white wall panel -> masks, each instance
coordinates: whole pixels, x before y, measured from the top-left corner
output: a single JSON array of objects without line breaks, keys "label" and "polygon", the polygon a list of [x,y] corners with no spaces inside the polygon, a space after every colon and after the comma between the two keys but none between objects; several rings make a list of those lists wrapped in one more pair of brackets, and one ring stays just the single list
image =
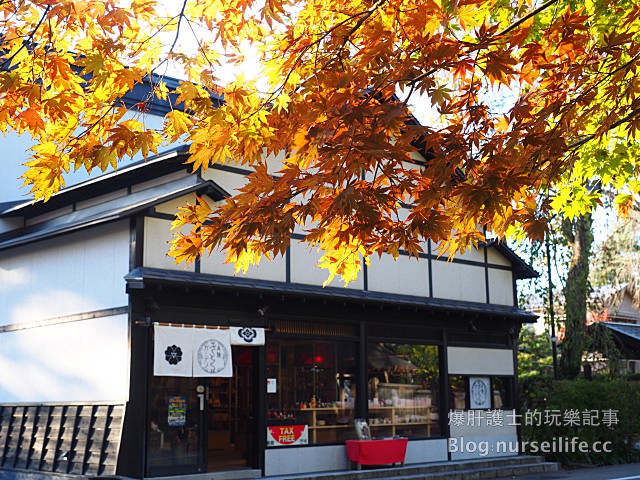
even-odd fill
[{"label": "white wall panel", "polygon": [[429,439],[427,440],[411,440],[408,442],[405,460],[405,464],[410,464],[447,461],[448,460],[447,449],[447,440],[443,439]]},{"label": "white wall panel", "polygon": [[433,289],[433,297],[438,298],[486,303],[485,271],[483,266],[478,266],[462,264],[447,261],[435,260],[431,263],[433,271],[432,275]]},{"label": "white wall panel", "polygon": [[478,248],[471,247],[467,249],[462,253],[458,252],[454,255],[456,259],[457,258],[467,260],[484,263],[485,260],[484,255],[484,247]]},{"label": "white wall panel", "polygon": [[211,180],[231,195],[239,193],[237,190],[246,184],[246,179],[244,174],[230,172],[213,168],[209,168],[204,172],[202,174],[202,178],[206,180]]},{"label": "white wall panel", "polygon": [[[184,263],[176,264],[173,258],[168,256],[169,246],[168,242],[173,238],[174,231],[170,231],[172,221],[164,219],[145,217],[144,228],[144,242],[143,265],[146,267],[160,268],[172,270],[188,271],[193,272],[195,268],[193,263],[188,266]],[[189,230],[185,227],[185,233]]]},{"label": "white wall panel", "polygon": [[488,264],[494,264],[506,266],[510,266],[512,265],[510,261],[493,248],[487,248],[488,260]]},{"label": "white wall panel", "polygon": [[[308,284],[321,286],[326,281],[329,276],[328,270],[317,267],[317,263],[321,256],[320,252],[318,252],[313,248],[309,248],[309,246],[293,239],[290,246],[291,264],[291,283],[297,283]],[[357,279],[349,284],[346,288],[363,289],[364,281],[362,271]],[[335,277],[330,285],[332,287],[342,287],[343,283],[339,277]]]},{"label": "white wall panel", "polygon": [[0,333],[0,403],[127,400],[129,383],[128,319],[126,314]]},{"label": "white wall panel", "polygon": [[380,258],[377,255],[370,257],[370,266],[367,270],[368,280],[368,289],[372,291],[419,296],[425,297],[429,296],[428,263],[427,259],[418,259],[404,255],[400,255],[396,261],[391,255],[384,255]]},{"label": "white wall panel", "polygon": [[495,304],[513,306],[514,302],[513,289],[513,272],[506,270],[502,270],[489,268],[489,281],[490,303]]},{"label": "white wall panel", "polygon": [[11,249],[0,252],[0,325],[22,323],[97,310],[125,306],[128,302],[123,277],[129,272],[129,224],[127,220],[100,226]]},{"label": "white wall panel", "polygon": [[284,161],[286,157],[286,152],[283,151],[277,155],[271,155],[265,156],[263,153],[263,157],[266,163],[267,167],[269,173],[273,174],[277,174],[283,167]]},{"label": "white wall panel", "polygon": [[468,347],[448,347],[447,351],[448,363],[448,370],[449,374],[460,374],[464,375],[473,374],[500,375],[514,375],[514,368],[513,351],[509,349],[476,348]]},{"label": "white wall panel", "polygon": [[[180,207],[184,207],[188,204],[196,204],[196,194],[189,194],[174,199],[170,201],[160,204],[155,207],[155,211],[161,213],[172,215],[175,215],[178,211]],[[209,205],[212,209],[216,202],[208,196],[205,196],[204,199]]]},{"label": "white wall panel", "polygon": [[267,449],[265,452],[265,476],[296,474],[314,472],[338,470],[349,470],[349,463],[346,454],[346,449],[344,445],[330,445],[326,446],[313,446],[301,448],[288,448],[284,447],[275,449]]},{"label": "white wall panel", "polygon": [[515,411],[511,410],[503,410],[502,423],[494,420],[491,425],[487,424],[487,416],[485,411],[476,412],[475,419],[471,422],[465,414],[465,421],[460,425],[450,424],[450,437],[448,443],[448,449],[451,454],[451,459],[455,461],[478,458],[486,458],[517,455],[518,448]]},{"label": "white wall panel", "polygon": [[[286,261],[284,257],[279,256],[270,261],[263,257],[257,266],[250,266],[246,273],[239,272],[235,275],[240,278],[247,278],[285,282],[286,280]],[[206,255],[201,258],[200,267],[201,273],[234,276],[235,268],[233,264],[223,263],[227,255],[219,251],[214,251],[210,255]]]}]

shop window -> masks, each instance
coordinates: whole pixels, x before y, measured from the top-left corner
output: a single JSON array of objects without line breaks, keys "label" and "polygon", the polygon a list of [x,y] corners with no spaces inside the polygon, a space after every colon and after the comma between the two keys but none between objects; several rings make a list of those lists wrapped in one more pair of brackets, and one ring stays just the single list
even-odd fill
[{"label": "shop window", "polygon": [[401,344],[377,342],[368,344],[368,409],[369,425],[373,437],[384,437],[401,436],[414,438],[440,436],[438,403],[439,397],[439,348],[433,345]]},{"label": "shop window", "polygon": [[200,445],[199,440],[199,409],[197,403],[197,397],[193,394],[194,388],[192,379],[181,377],[152,377],[150,388],[150,418],[147,433],[148,444],[147,461],[149,472],[163,472],[167,469],[197,465]]},{"label": "shop window", "polygon": [[449,377],[449,391],[450,407],[454,410],[477,409],[509,409],[513,408],[510,393],[511,377],[474,375],[465,376],[459,375],[453,375]]},{"label": "shop window", "polygon": [[[267,404],[267,423],[270,430],[268,437],[269,446],[283,446],[289,444],[321,444],[342,442],[356,437],[353,423],[355,398],[355,343],[299,340],[270,340],[267,347],[267,379],[268,383]],[[278,438],[277,427],[292,427],[280,430],[288,433]]]}]

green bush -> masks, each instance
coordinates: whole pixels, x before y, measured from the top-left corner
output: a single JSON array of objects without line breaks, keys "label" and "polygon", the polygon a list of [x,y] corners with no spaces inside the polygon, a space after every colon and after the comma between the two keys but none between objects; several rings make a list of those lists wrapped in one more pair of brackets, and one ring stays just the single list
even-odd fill
[{"label": "green bush", "polygon": [[[602,379],[592,380],[553,381],[548,378],[529,378],[521,383],[522,441],[552,442],[556,439],[577,437],[581,441],[585,441],[590,445],[597,441],[604,442],[609,440],[612,452],[563,452],[557,451],[545,455],[548,459],[566,464],[611,464],[635,462],[640,461],[640,450],[634,448],[634,443],[640,441],[640,385],[623,379],[609,380]],[[586,425],[585,416],[597,410],[599,425]],[[580,421],[574,422],[568,421],[578,412]],[[558,420],[558,411],[561,425],[550,425]],[[606,414],[615,415],[616,423],[611,416],[606,419]],[[536,416],[536,411],[540,412],[541,418]]]}]

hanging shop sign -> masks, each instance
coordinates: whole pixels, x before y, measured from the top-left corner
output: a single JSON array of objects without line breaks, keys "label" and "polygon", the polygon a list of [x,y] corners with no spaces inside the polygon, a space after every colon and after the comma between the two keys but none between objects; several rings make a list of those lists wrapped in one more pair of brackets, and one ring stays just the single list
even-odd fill
[{"label": "hanging shop sign", "polygon": [[187,402],[186,397],[182,396],[170,396],[168,400],[168,426],[183,426],[186,424]]},{"label": "hanging shop sign", "polygon": [[260,346],[265,344],[265,332],[264,328],[248,327],[230,327],[231,345]]},{"label": "hanging shop sign", "polygon": [[229,330],[219,330],[204,329],[195,331],[199,333],[194,336],[193,369],[193,377],[231,377],[233,373],[231,359],[231,350]]},{"label": "hanging shop sign", "polygon": [[160,326],[156,325],[154,329],[154,376],[168,376],[193,377],[192,363],[193,341],[193,335],[194,329],[164,326]]},{"label": "hanging shop sign", "polygon": [[267,426],[267,446],[270,447],[284,446],[301,445],[308,445],[308,425],[290,425],[286,426]]},{"label": "hanging shop sign", "polygon": [[232,377],[232,356],[229,329],[210,329],[154,325],[154,376],[210,377]]}]

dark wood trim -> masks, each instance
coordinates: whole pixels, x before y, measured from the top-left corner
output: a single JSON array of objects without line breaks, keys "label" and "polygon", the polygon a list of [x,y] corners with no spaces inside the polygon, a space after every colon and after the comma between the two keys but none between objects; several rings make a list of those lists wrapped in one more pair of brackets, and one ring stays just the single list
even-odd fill
[{"label": "dark wood trim", "polygon": [[[441,436],[448,438],[450,437],[449,413],[451,407],[450,404],[450,390],[448,366],[448,342],[446,330],[442,330],[442,344],[439,348],[440,368],[440,406],[439,410],[440,414],[440,426]],[[447,447],[447,454],[448,460],[451,460],[451,454]]]},{"label": "dark wood trim", "polygon": [[145,214],[146,217],[171,221],[175,220],[175,215],[165,213],[156,211],[154,207],[147,212]]},{"label": "dark wood trim", "polygon": [[135,268],[143,266],[144,244],[144,217],[140,216],[133,216],[130,220],[130,261],[129,263],[131,271]]},{"label": "dark wood trim", "polygon": [[291,283],[291,248],[289,244],[286,248],[285,257],[285,282],[287,283]]},{"label": "dark wood trim", "polygon": [[432,266],[433,268],[432,259],[432,243],[429,239],[427,243],[428,259],[428,278],[429,298],[433,298],[434,294],[433,293],[433,271]]},{"label": "dark wood trim", "polygon": [[485,281],[485,287],[486,299],[486,303],[489,304],[491,303],[490,298],[489,274],[489,272],[488,253],[486,245],[483,247],[484,253],[484,259]]},{"label": "dark wood trim", "polygon": [[257,348],[257,367],[255,373],[256,391],[256,406],[257,410],[256,415],[258,431],[254,432],[257,464],[255,467],[261,470],[263,477],[265,474],[265,455],[267,436],[267,422],[266,415],[267,411],[266,386],[267,353],[266,344]]},{"label": "dark wood trim", "polygon": [[[0,333],[4,333],[9,332],[50,326],[99,318],[124,314],[128,313],[128,307],[117,307],[108,309],[100,310],[78,314],[56,317],[50,319],[30,322],[19,324],[13,324],[0,326]],[[81,403],[86,405],[86,402]]]},{"label": "dark wood trim", "polygon": [[363,288],[364,292],[369,290],[368,285],[368,265],[363,261],[362,275],[363,277]]},{"label": "dark wood trim", "polygon": [[356,395],[355,412],[355,418],[368,418],[368,358],[368,344],[369,339],[367,335],[367,324],[364,320],[360,322],[359,331],[359,340],[357,346],[358,350],[357,355],[358,362],[356,364],[356,386],[357,384],[356,392],[362,392]]},{"label": "dark wood trim", "polygon": [[240,168],[227,165],[223,165],[216,163],[208,167],[212,169],[224,171],[241,175],[246,175],[244,176],[254,173],[250,170],[248,170]]}]

